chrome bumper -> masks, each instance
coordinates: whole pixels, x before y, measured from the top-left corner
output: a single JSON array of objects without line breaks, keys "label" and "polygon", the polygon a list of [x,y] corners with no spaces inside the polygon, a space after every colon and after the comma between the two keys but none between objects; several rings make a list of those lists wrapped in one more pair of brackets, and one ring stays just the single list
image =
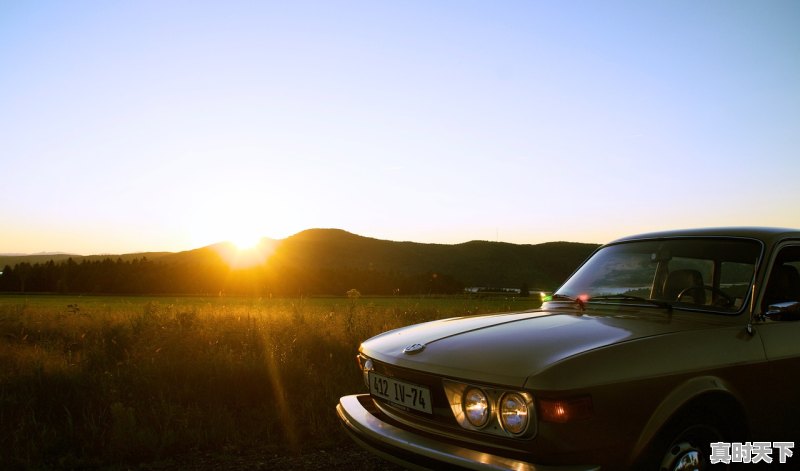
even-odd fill
[{"label": "chrome bumper", "polygon": [[432,439],[384,422],[374,415],[362,404],[360,400],[370,400],[368,394],[342,397],[336,409],[343,426],[357,443],[378,455],[407,467],[420,469],[437,468],[444,466],[452,466],[476,470],[558,471],[595,471],[601,468],[594,466],[543,466],[465,448]]}]

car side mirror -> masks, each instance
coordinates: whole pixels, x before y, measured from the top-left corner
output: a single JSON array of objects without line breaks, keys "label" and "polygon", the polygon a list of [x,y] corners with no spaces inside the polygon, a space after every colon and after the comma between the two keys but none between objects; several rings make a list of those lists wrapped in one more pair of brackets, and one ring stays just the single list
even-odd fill
[{"label": "car side mirror", "polygon": [[775,320],[800,320],[800,302],[796,301],[788,301],[786,302],[770,304],[766,313],[764,317]]}]

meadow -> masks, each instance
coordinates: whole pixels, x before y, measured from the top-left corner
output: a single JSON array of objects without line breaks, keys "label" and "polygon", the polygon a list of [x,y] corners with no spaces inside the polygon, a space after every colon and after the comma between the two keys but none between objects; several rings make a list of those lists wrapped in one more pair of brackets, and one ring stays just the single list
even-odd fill
[{"label": "meadow", "polygon": [[410,324],[447,317],[536,308],[539,298],[401,297],[369,298],[364,297],[275,299],[251,298],[50,296],[0,295],[0,468],[126,466],[202,450],[223,451],[255,448],[288,454],[335,446],[349,440],[338,426],[334,408],[340,396],[365,391],[354,357],[360,341],[383,331]]}]

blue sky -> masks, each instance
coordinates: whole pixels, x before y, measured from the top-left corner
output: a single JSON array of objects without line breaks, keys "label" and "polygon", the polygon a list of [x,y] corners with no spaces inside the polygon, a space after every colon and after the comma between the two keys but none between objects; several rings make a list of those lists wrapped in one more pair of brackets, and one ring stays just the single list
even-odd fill
[{"label": "blue sky", "polygon": [[697,226],[766,225],[800,227],[800,186],[792,182],[800,173],[800,1],[672,1],[668,2],[542,1],[204,2],[200,1],[34,2],[0,1],[0,252],[66,251],[85,254],[189,249],[224,240],[287,236],[307,228],[334,227],[376,238],[452,244],[476,239],[531,243],[559,240],[602,242],[631,233]]}]

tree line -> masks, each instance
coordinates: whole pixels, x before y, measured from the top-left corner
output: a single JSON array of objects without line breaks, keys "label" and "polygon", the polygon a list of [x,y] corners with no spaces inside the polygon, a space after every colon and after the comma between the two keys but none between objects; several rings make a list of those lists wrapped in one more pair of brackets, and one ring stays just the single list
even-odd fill
[{"label": "tree line", "polygon": [[211,259],[196,263],[168,263],[150,260],[146,257],[129,260],[109,258],[99,260],[83,260],[77,262],[71,258],[60,262],[30,263],[24,262],[4,267],[0,276],[0,291],[14,293],[112,294],[131,295],[159,294],[292,296],[303,295],[342,295],[350,289],[356,289],[363,294],[384,295],[453,294],[462,292],[465,285],[451,275],[431,272],[413,274],[348,267],[337,268],[308,266],[276,266],[262,265],[245,269],[232,269],[224,262]]}]

